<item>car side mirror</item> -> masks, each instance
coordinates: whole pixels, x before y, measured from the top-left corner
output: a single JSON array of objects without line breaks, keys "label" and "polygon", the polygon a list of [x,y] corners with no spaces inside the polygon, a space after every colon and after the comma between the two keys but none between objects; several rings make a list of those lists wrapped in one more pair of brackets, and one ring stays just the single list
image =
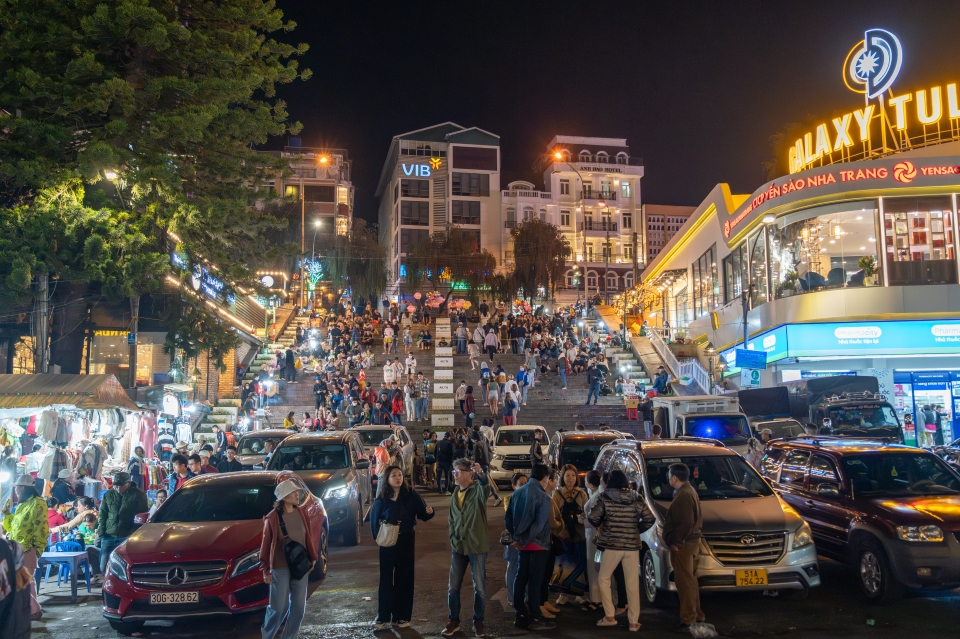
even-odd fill
[{"label": "car side mirror", "polygon": [[818,487],[817,493],[824,496],[831,497],[839,497],[840,492],[837,486],[828,484],[820,484]]},{"label": "car side mirror", "polygon": [[149,511],[144,513],[135,514],[133,523],[136,525],[141,525],[146,524],[149,518]]},{"label": "car side mirror", "polygon": [[369,461],[364,459],[360,459],[355,462],[355,465],[357,469],[367,469],[371,466]]}]

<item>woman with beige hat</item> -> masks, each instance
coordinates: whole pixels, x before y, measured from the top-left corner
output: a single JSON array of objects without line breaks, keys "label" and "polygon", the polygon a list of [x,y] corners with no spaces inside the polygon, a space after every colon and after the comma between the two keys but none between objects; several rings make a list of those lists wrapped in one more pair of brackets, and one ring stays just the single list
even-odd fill
[{"label": "woman with beige hat", "polygon": [[[317,542],[320,534],[304,509],[300,507],[306,497],[301,488],[295,481],[289,479],[278,484],[275,490],[276,504],[264,519],[264,530],[260,553],[260,565],[266,582],[270,587],[269,602],[262,628],[262,639],[273,639],[282,623],[287,619],[280,639],[294,639],[298,635],[305,611],[309,574],[318,559]],[[292,541],[301,544],[306,550],[311,563],[310,570],[299,579],[293,579],[286,560],[285,545]]]}]

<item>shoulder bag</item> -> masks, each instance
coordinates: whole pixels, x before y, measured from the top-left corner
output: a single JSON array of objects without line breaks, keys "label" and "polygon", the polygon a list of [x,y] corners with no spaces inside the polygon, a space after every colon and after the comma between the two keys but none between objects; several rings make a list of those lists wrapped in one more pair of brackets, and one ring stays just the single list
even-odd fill
[{"label": "shoulder bag", "polygon": [[391,524],[382,519],[376,539],[376,543],[381,547],[392,547],[397,543],[399,532],[400,524],[399,519],[397,524]]},{"label": "shoulder bag", "polygon": [[312,562],[306,548],[300,543],[289,538],[283,517],[283,512],[277,511],[280,529],[286,541],[284,545],[284,555],[291,574],[291,580],[298,580],[304,577],[310,570]]}]

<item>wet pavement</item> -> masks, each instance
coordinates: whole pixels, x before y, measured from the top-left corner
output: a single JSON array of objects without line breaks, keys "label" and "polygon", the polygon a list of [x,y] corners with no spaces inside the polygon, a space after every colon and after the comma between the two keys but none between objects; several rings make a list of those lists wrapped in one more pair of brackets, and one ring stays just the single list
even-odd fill
[{"label": "wet pavement", "polygon": [[[947,593],[910,593],[905,599],[889,604],[869,604],[862,596],[852,568],[821,558],[822,587],[812,590],[808,598],[800,601],[766,597],[758,593],[706,594],[701,602],[708,621],[714,624],[723,637],[793,637],[800,639],[830,637],[864,637],[884,639],[957,637],[960,626],[960,590]],[[446,595],[450,553],[446,523],[449,499],[428,493],[426,501],[438,511],[432,521],[418,524],[415,606],[411,629],[386,629],[373,634],[370,625],[376,614],[378,550],[366,526],[360,546],[349,548],[332,544],[329,574],[324,584],[309,600],[300,636],[309,639],[414,639],[439,637],[447,617]],[[581,611],[579,606],[563,606],[556,629],[535,635],[512,627],[513,611],[506,606],[502,549],[496,542],[502,529],[503,509],[490,505],[488,514],[491,548],[487,564],[488,601],[485,615],[488,635],[524,638],[538,636],[559,638],[617,636],[676,637],[671,630],[678,620],[678,605],[672,601],[661,608],[643,607],[641,617],[642,629],[638,635],[628,634],[624,620],[618,628],[598,628],[594,625],[602,613]],[[90,596],[82,585],[77,603],[69,603],[69,585],[56,589],[54,573],[50,585],[41,588],[41,600],[46,615],[33,625],[35,639],[88,639],[117,636],[100,613],[100,591],[95,586]],[[156,639],[201,639],[206,637],[259,638],[262,611],[237,617],[146,626],[142,635]],[[468,619],[472,612],[472,592],[468,575],[462,593],[464,609],[463,630],[457,637],[474,636]]]}]

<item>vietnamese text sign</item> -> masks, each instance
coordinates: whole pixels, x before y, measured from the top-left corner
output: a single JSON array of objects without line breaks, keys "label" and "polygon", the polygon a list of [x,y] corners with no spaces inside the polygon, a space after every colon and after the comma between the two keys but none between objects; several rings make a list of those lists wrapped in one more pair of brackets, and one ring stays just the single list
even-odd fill
[{"label": "vietnamese text sign", "polygon": [[452,368],[454,364],[453,363],[453,357],[437,357],[435,360],[435,368]]},{"label": "vietnamese text sign", "polygon": [[434,394],[453,394],[454,390],[454,384],[451,382],[435,382],[434,389]]},{"label": "vietnamese text sign", "polygon": [[740,387],[741,389],[752,388],[760,388],[760,371],[751,369],[740,369],[741,376]]},{"label": "vietnamese text sign", "polygon": [[737,367],[742,368],[756,369],[761,370],[766,369],[766,352],[762,351],[745,349],[736,349],[735,353],[735,363]]}]

